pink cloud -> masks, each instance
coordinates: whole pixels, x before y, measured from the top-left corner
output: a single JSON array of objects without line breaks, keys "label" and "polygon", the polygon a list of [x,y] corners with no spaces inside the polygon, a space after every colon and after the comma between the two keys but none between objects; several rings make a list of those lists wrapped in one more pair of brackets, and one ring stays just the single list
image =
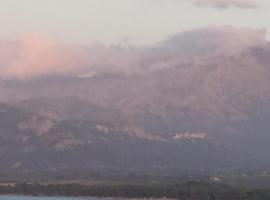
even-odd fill
[{"label": "pink cloud", "polygon": [[13,40],[4,39],[0,40],[0,66],[1,76],[7,78],[25,78],[43,75],[58,74],[69,74],[78,75],[91,72],[103,71],[106,72],[116,71],[128,73],[131,71],[132,65],[136,63],[136,54],[134,50],[118,46],[107,47],[103,45],[94,45],[85,47],[81,46],[71,46],[58,43],[45,37],[31,35],[27,35]]},{"label": "pink cloud", "polygon": [[262,29],[253,29],[247,28],[239,29],[227,26],[219,27],[208,27],[180,33],[176,34],[165,41],[153,46],[135,47],[109,46],[100,45],[80,46],[72,46],[58,43],[45,37],[33,36],[25,36],[12,40],[0,39],[0,76],[6,78],[26,78],[44,75],[59,74],[82,75],[102,72],[109,73],[142,74],[149,73],[153,71],[165,69],[193,62],[201,63],[208,59],[219,56],[237,56],[251,47],[262,46],[268,43],[265,37],[266,31]]},{"label": "pink cloud", "polygon": [[18,38],[14,40],[2,40],[0,43],[0,64],[2,73],[2,76],[11,77],[17,77],[19,78],[35,76],[43,74],[63,73],[70,73],[77,69],[76,66],[81,65],[83,60],[82,55],[79,49],[58,44],[55,42],[44,37],[34,36],[24,36]]}]

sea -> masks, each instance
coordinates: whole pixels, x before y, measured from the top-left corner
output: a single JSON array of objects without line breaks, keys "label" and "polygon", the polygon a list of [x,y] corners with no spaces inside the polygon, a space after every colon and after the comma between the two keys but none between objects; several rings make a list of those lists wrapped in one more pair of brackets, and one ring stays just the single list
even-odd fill
[{"label": "sea", "polygon": [[120,198],[105,198],[89,197],[39,197],[23,196],[0,196],[0,200],[121,200],[119,199],[124,200]]}]

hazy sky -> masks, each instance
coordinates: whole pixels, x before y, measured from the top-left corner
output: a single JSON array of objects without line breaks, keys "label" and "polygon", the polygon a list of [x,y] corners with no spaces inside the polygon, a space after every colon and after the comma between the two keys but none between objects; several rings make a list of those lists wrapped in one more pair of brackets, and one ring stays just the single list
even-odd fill
[{"label": "hazy sky", "polygon": [[[0,0],[0,22],[2,26],[0,33],[0,37],[15,37],[22,34],[41,34],[59,40],[72,43],[88,44],[94,42],[113,43],[150,44],[164,39],[170,35],[180,31],[210,25],[232,25],[238,27],[256,27],[270,29],[270,0],[259,0],[255,1],[249,0]],[[243,2],[252,4],[252,6],[242,6]]]}]

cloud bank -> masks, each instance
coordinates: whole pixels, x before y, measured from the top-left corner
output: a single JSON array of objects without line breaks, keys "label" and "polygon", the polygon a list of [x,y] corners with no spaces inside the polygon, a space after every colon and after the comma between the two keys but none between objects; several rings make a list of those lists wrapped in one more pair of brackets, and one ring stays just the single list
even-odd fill
[{"label": "cloud bank", "polygon": [[37,76],[45,74],[71,73],[76,71],[75,66],[79,66],[83,64],[81,49],[69,47],[55,43],[55,42],[48,39],[49,38],[34,36],[24,36],[18,38],[14,40],[8,40],[2,39],[0,42],[0,56],[1,76],[8,77],[12,77],[23,78]]},{"label": "cloud bank", "polygon": [[236,57],[240,55],[245,51],[252,47],[263,46],[269,44],[265,38],[266,31],[262,29],[252,29],[246,28],[240,29],[227,26],[209,27],[178,33],[170,37],[165,41],[153,46],[132,47],[95,45],[83,47],[81,46],[69,46],[55,42],[47,38],[34,36],[25,36],[12,40],[0,39],[0,69],[2,78],[27,78],[48,75],[60,74],[61,75],[82,75],[92,73],[113,73],[136,74],[143,74],[189,64],[194,63],[200,64],[219,56]]},{"label": "cloud bank", "polygon": [[195,5],[200,6],[210,6],[215,7],[220,9],[224,9],[232,7],[234,7],[246,9],[254,9],[258,7],[258,6],[255,0],[196,0],[195,3]]}]

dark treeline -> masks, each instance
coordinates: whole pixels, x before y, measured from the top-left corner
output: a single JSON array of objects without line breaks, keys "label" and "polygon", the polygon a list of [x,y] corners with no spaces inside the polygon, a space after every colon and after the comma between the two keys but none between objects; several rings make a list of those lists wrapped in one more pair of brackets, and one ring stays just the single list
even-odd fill
[{"label": "dark treeline", "polygon": [[59,184],[50,184],[28,183],[18,183],[13,186],[0,186],[0,194],[12,194],[29,195],[60,196],[87,196],[110,197],[127,197],[131,198],[136,197],[141,198],[145,197],[146,198],[155,197],[159,198],[160,197],[165,197],[178,198],[178,191],[177,187],[173,186],[141,185],[134,185],[122,184],[124,185],[116,184],[107,184],[85,185],[75,183]]},{"label": "dark treeline", "polygon": [[201,183],[191,182],[181,186],[179,189],[179,193],[178,198],[180,200],[269,200],[270,198],[270,189],[250,189],[239,187],[234,187],[224,184],[217,184]]},{"label": "dark treeline", "polygon": [[223,184],[216,184],[204,183],[190,182],[182,185],[143,185],[111,184],[84,185],[75,183],[57,184],[24,183],[18,183],[14,185],[4,185],[0,186],[0,194],[10,194],[25,195],[42,196],[40,195],[49,196],[86,196],[109,197],[143,198],[175,198],[181,200],[270,200],[270,189],[265,189],[261,190],[257,189],[248,189],[230,186]]}]

